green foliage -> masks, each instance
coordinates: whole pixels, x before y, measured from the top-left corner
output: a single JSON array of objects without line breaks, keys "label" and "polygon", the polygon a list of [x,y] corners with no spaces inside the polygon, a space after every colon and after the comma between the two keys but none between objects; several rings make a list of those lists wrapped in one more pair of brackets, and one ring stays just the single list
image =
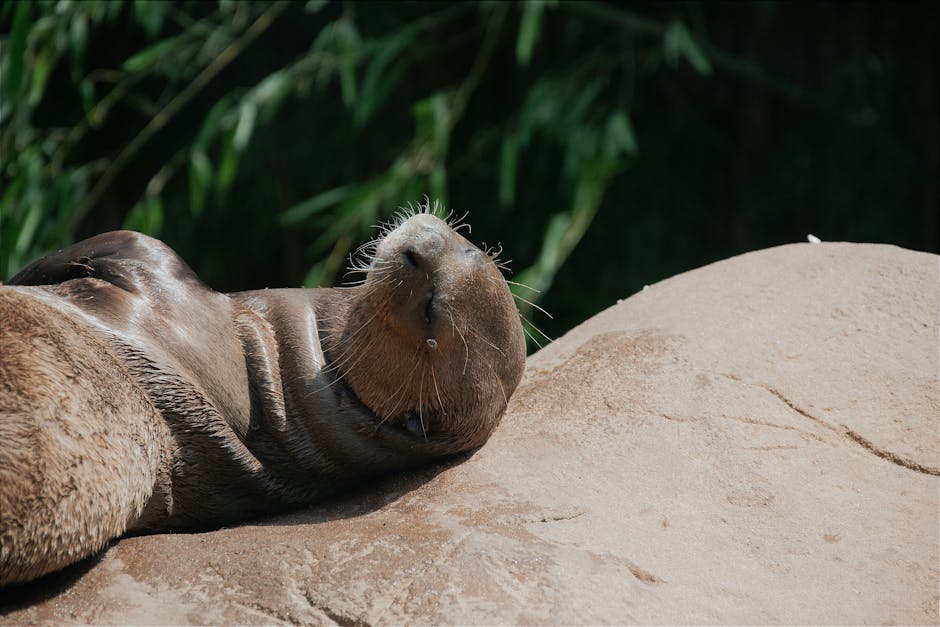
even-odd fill
[{"label": "green foliage", "polygon": [[[472,222],[483,234],[499,232],[515,252],[521,312],[531,318],[531,302],[547,300],[580,244],[600,220],[608,233],[629,224],[648,224],[662,243],[668,232],[663,217],[681,190],[673,183],[687,148],[722,147],[722,134],[693,101],[683,111],[687,141],[674,144],[679,114],[643,108],[643,96],[681,84],[700,94],[720,80],[744,84],[796,105],[798,113],[839,117],[854,125],[873,124],[878,108],[863,86],[877,84],[862,70],[847,77],[862,89],[811,96],[800,86],[709,43],[702,5],[667,5],[643,16],[609,3],[556,1],[419,3],[197,1],[23,0],[0,7],[0,274],[9,277],[30,260],[89,233],[121,226],[168,238],[212,284],[233,289],[255,287],[253,280],[324,285],[337,283],[355,245],[371,237],[371,228],[408,202],[429,196],[459,210],[473,209]],[[739,8],[759,25],[777,20],[773,3]],[[566,317],[567,325],[605,304],[584,293],[585,308]],[[642,206],[643,193],[659,217],[634,216],[621,208]],[[798,142],[782,151],[782,172],[805,147]],[[638,287],[633,276],[610,287],[618,296]],[[236,249],[243,264],[232,268],[225,247]],[[881,66],[868,61],[848,64],[853,69]],[[807,123],[804,138],[818,132]],[[646,258],[659,259],[652,246]]]},{"label": "green foliage", "polygon": [[[0,275],[10,275],[32,257],[73,241],[77,229],[125,167],[172,118],[287,7],[282,3],[219,2],[208,15],[199,17],[196,5],[137,0],[130,6],[115,2],[63,2],[16,2],[11,33],[0,54],[4,72],[2,109],[4,177],[9,182],[0,211],[3,242]],[[273,122],[286,99],[304,97],[311,88],[323,89],[336,82],[355,128],[367,126],[420,58],[408,52],[429,32],[468,17],[468,6],[456,4],[364,39],[352,11],[344,11],[321,26],[308,50],[282,66],[269,68],[254,84],[224,93],[206,114],[199,129],[150,177],[138,200],[128,211],[122,225],[159,236],[164,222],[166,185],[174,177],[187,175],[189,211],[198,219],[211,197],[223,204],[255,135]],[[413,102],[414,135],[388,167],[364,180],[322,190],[284,210],[280,223],[295,226],[330,208],[330,223],[311,245],[312,256],[321,258],[308,273],[305,283],[332,283],[353,242],[365,238],[371,226],[408,200],[426,195],[447,202],[450,140],[502,37],[509,12],[518,12],[516,59],[519,66],[528,66],[540,37],[543,11],[557,9],[557,2],[532,1],[518,5],[480,5],[484,43],[462,83],[431,89]],[[542,256],[524,275],[544,290],[596,214],[606,182],[638,154],[637,141],[626,110],[598,103],[606,76],[589,76],[597,64],[579,69],[573,79],[569,68],[535,80],[528,98],[507,117],[499,167],[499,202],[508,206],[515,201],[518,156],[528,150],[537,134],[545,134],[565,156],[564,175],[571,185],[570,207],[549,217]],[[51,70],[63,55],[70,55],[70,84],[82,95],[83,115],[66,128],[42,128],[33,120]],[[108,70],[90,70],[82,64],[90,33],[119,17],[145,32],[140,48]],[[134,106],[150,121],[111,156],[85,162],[71,158],[90,130],[107,125],[110,113],[118,106]],[[700,65],[704,57],[678,22],[667,40]],[[138,86],[154,77],[164,82],[167,90],[154,102]],[[321,11],[324,3],[308,3],[306,11]]]}]

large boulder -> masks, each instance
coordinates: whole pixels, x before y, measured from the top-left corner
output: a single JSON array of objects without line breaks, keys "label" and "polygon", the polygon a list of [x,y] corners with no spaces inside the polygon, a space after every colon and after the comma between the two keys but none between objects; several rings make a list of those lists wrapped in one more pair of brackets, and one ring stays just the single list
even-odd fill
[{"label": "large boulder", "polygon": [[171,534],[122,539],[101,558],[25,586],[4,590],[3,623],[488,623],[803,623],[938,624],[940,459],[938,377],[938,256],[881,245],[800,244],[759,251],[717,263],[661,282],[596,316],[530,358],[523,381],[491,441],[469,459],[396,478],[310,510],[203,534]]}]

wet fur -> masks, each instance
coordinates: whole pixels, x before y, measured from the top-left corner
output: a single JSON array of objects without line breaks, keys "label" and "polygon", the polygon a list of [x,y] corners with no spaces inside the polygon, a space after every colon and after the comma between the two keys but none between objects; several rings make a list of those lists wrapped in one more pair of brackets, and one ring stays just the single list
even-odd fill
[{"label": "wet fur", "polygon": [[[123,533],[214,527],[251,516],[314,501],[364,479],[481,446],[493,431],[521,375],[525,355],[521,327],[506,284],[491,259],[484,255],[469,265],[445,262],[421,279],[383,242],[408,240],[407,218],[389,227],[367,259],[368,276],[361,287],[326,290],[282,289],[223,295],[208,289],[173,251],[155,239],[131,232],[108,232],[33,263],[0,290],[0,584],[29,580],[92,554]],[[413,321],[401,285],[432,280],[440,299],[433,325]],[[433,223],[450,250],[470,244],[449,228]],[[405,424],[417,412],[421,429]]]}]

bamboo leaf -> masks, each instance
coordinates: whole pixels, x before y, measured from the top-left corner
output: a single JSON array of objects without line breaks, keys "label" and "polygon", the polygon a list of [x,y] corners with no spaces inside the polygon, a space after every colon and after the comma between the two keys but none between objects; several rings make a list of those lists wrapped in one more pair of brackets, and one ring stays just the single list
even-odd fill
[{"label": "bamboo leaf", "polygon": [[639,148],[634,131],[629,117],[625,112],[618,110],[609,117],[605,136],[607,157],[615,158],[622,154],[632,157],[638,156]]},{"label": "bamboo leaf", "polygon": [[408,65],[402,60],[398,60],[389,71],[384,72],[368,94],[368,99],[364,89],[363,94],[358,103],[359,107],[355,110],[353,123],[357,127],[362,127],[385,102],[390,94],[400,82],[408,69]]},{"label": "bamboo leaf", "polygon": [[30,15],[32,11],[32,2],[19,2],[16,6],[10,38],[11,46],[9,56],[9,64],[4,73],[3,82],[6,96],[12,100],[16,97],[20,90],[22,83],[27,37],[30,27]]},{"label": "bamboo leaf", "polygon": [[28,101],[31,106],[36,106],[42,98],[45,86],[53,65],[53,50],[50,48],[43,48],[36,58],[32,73]]},{"label": "bamboo leaf", "polygon": [[523,4],[523,11],[517,38],[516,55],[517,64],[523,67],[528,66],[532,56],[533,50],[541,29],[541,19],[545,3],[541,0],[529,0]]},{"label": "bamboo leaf", "polygon": [[334,215],[332,215],[328,225],[312,243],[311,248],[315,253],[320,254],[331,248],[338,239],[347,233],[356,231],[358,226],[362,220],[375,213],[375,192],[377,185],[369,182],[365,187],[359,189],[346,201],[340,207]]},{"label": "bamboo leaf", "polygon": [[87,45],[88,27],[88,20],[86,15],[82,13],[78,13],[71,19],[69,41],[71,78],[73,83],[79,83],[82,78],[82,66]]},{"label": "bamboo leaf", "polygon": [[438,91],[429,97],[414,104],[412,109],[416,122],[416,137],[418,141],[429,145],[434,149],[436,157],[443,158],[447,152],[450,133],[451,111],[447,96],[443,91]]},{"label": "bamboo leaf", "polygon": [[[550,286],[560,264],[559,252],[561,248],[561,243],[570,223],[570,215],[565,212],[560,212],[553,215],[547,222],[539,255],[536,262],[531,266],[519,273],[517,281],[533,289],[536,296],[547,291]],[[520,307],[524,313],[532,308],[523,303]]]},{"label": "bamboo leaf", "polygon": [[604,86],[604,80],[596,78],[589,81],[575,93],[565,108],[567,112],[561,122],[570,127],[579,126],[581,122],[586,116],[589,109],[598,99]]},{"label": "bamboo leaf", "polygon": [[31,246],[42,215],[42,205],[39,203],[32,203],[28,209],[19,231],[14,250],[17,256],[23,256]]},{"label": "bamboo leaf", "polygon": [[219,129],[221,120],[225,114],[229,112],[230,100],[228,97],[222,97],[210,110],[206,116],[193,144],[194,150],[198,150],[204,152],[208,152],[208,147],[212,139]]},{"label": "bamboo leaf", "polygon": [[204,208],[207,192],[211,184],[212,174],[212,166],[206,154],[200,150],[194,150],[191,155],[190,160],[190,174],[189,178],[190,190],[190,209],[193,215],[200,216]]},{"label": "bamboo leaf", "polygon": [[359,189],[359,185],[347,185],[326,191],[294,205],[280,214],[279,221],[283,225],[291,225],[299,223],[328,207],[336,205],[348,199],[353,193]]},{"label": "bamboo leaf", "polygon": [[305,276],[302,282],[302,287],[307,288],[315,288],[323,285],[323,280],[325,261],[313,265]]},{"label": "bamboo leaf", "polygon": [[240,152],[244,150],[250,140],[254,127],[258,111],[258,107],[257,102],[253,99],[246,99],[242,104],[238,121],[233,140],[233,146]]},{"label": "bamboo leaf", "polygon": [[133,73],[141,72],[147,69],[158,61],[163,59],[178,44],[178,37],[172,37],[158,42],[131,56],[122,65],[122,69],[128,72]]},{"label": "bamboo leaf", "polygon": [[[373,57],[367,68],[362,81],[361,92],[354,114],[354,124],[360,128],[384,102],[387,96],[398,83],[407,68],[407,64],[403,60],[398,58],[402,51],[412,44],[414,40],[414,30],[404,30],[382,43],[377,54]],[[394,64],[392,69],[388,70],[389,64]]]},{"label": "bamboo leaf", "polygon": [[94,90],[94,85],[91,80],[84,79],[79,84],[79,89],[82,99],[84,111],[86,116],[90,116],[95,107]]},{"label": "bamboo leaf", "polygon": [[133,8],[135,17],[150,37],[156,37],[160,32],[162,27],[165,11],[168,5],[164,0],[134,0]]},{"label": "bamboo leaf", "polygon": [[446,205],[448,196],[447,191],[447,180],[446,169],[443,164],[437,164],[431,172],[429,179],[429,184],[431,195],[434,199]]},{"label": "bamboo leaf", "polygon": [[432,99],[433,125],[432,137],[438,155],[442,162],[448,151],[451,127],[452,113],[449,101],[445,94],[438,92]]},{"label": "bamboo leaf", "polygon": [[144,199],[132,208],[125,219],[122,228],[141,232],[153,236],[158,236],[162,230],[164,218],[164,209],[162,201],[158,195],[147,194]]},{"label": "bamboo leaf", "polygon": [[254,98],[262,102],[279,101],[290,88],[288,77],[284,71],[278,71],[270,74],[262,80],[254,90]]},{"label": "bamboo leaf", "polygon": [[164,214],[164,210],[161,198],[157,195],[152,195],[147,197],[146,210],[146,214],[147,221],[143,228],[143,232],[153,236],[158,236],[162,229]]},{"label": "bamboo leaf", "polygon": [[510,135],[503,140],[500,153],[499,182],[499,199],[501,204],[505,206],[511,205],[515,200],[517,168],[519,147],[519,143],[516,135]]},{"label": "bamboo leaf", "polygon": [[239,151],[235,148],[232,134],[229,134],[223,151],[223,156],[217,171],[215,188],[220,202],[223,200],[235,178],[240,160],[239,155]]},{"label": "bamboo leaf", "polygon": [[696,72],[702,75],[710,75],[712,71],[711,63],[706,55],[684,24],[680,21],[674,19],[667,27],[664,33],[663,47],[666,60],[673,67],[677,67],[680,56],[686,59]]},{"label": "bamboo leaf", "polygon": [[320,11],[323,7],[327,5],[326,0],[308,0],[305,5],[304,9],[306,13],[312,14]]},{"label": "bamboo leaf", "polygon": [[336,50],[339,60],[339,70],[341,90],[343,102],[347,107],[351,107],[357,100],[357,88],[355,70],[358,59],[358,53],[361,43],[359,35],[352,21],[348,19],[342,19],[334,24],[334,30]]}]

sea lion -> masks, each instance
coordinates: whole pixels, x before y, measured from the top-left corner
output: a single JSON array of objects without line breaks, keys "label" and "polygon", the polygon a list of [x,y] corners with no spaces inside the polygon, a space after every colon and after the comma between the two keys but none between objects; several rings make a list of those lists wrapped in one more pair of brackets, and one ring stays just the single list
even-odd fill
[{"label": "sea lion", "polygon": [[227,294],[212,291],[165,243],[138,233],[121,231],[99,235],[32,263],[0,289],[0,585],[30,580],[100,551],[109,541],[125,533],[216,527],[256,515],[310,503],[366,479],[482,446],[496,426],[521,377],[525,359],[524,335],[511,293],[494,261],[426,207],[387,226],[367,250],[361,286],[327,289],[276,289]]}]

